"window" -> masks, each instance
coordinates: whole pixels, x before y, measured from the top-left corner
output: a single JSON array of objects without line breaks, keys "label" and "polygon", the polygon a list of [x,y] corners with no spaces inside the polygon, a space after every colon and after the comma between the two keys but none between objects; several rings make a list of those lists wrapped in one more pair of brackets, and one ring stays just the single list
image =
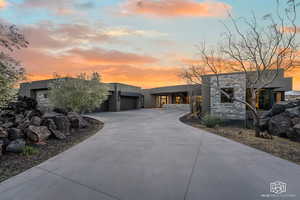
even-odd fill
[{"label": "window", "polygon": [[182,100],[181,102],[181,97],[180,96],[176,96],[176,104],[181,104]]},{"label": "window", "polygon": [[168,96],[160,96],[160,105],[167,104],[168,104]]},{"label": "window", "polygon": [[46,93],[44,93],[43,96],[44,98],[48,98],[48,94]]},{"label": "window", "polygon": [[275,95],[275,103],[279,103],[280,101],[284,101],[284,93],[282,92],[276,92]]},{"label": "window", "polygon": [[223,91],[227,93],[230,97],[229,99],[225,94],[224,95],[221,91],[221,103],[233,103],[232,97],[233,99],[234,95],[234,89],[232,88],[222,88]]}]

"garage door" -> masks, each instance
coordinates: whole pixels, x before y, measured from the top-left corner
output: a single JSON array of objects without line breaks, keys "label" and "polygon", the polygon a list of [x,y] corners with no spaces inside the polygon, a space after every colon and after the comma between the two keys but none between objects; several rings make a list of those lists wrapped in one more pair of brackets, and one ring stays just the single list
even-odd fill
[{"label": "garage door", "polygon": [[125,96],[121,96],[121,102],[120,109],[123,110],[128,110],[137,109],[138,97],[131,97]]}]

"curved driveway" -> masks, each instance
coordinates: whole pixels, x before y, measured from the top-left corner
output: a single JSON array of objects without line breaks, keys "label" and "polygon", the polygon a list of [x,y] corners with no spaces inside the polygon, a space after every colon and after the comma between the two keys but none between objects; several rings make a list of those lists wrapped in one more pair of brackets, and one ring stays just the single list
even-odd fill
[{"label": "curved driveway", "polygon": [[105,122],[104,128],[98,133],[82,143],[55,157],[27,171],[0,184],[0,200],[112,200],[116,199],[123,200],[226,200],[241,200],[278,199],[262,196],[270,194],[269,183],[275,181],[281,181],[287,183],[287,192],[280,195],[285,195],[283,199],[300,199],[300,166],[232,141],[183,124],[177,119],[186,112],[182,110],[147,109],[143,110],[113,113],[103,113],[93,115]]}]

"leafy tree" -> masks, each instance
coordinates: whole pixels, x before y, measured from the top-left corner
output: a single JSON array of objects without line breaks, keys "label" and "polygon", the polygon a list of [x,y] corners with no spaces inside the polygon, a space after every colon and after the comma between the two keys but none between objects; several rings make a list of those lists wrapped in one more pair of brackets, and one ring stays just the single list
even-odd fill
[{"label": "leafy tree", "polygon": [[57,76],[55,81],[50,85],[49,97],[52,105],[56,107],[71,110],[82,113],[83,112],[92,111],[101,105],[107,98],[108,93],[107,88],[101,81],[101,77],[96,71],[89,76],[87,74],[83,73],[74,78],[71,77],[61,78]]},{"label": "leafy tree", "polygon": [[20,33],[16,26],[12,25],[6,25],[0,24],[0,107],[5,106],[10,100],[14,98],[18,91],[15,88],[15,84],[19,81],[24,77],[24,69],[22,68],[20,63],[10,56],[9,57],[8,52],[11,52],[15,50],[27,47],[28,43],[25,39],[22,33]]}]

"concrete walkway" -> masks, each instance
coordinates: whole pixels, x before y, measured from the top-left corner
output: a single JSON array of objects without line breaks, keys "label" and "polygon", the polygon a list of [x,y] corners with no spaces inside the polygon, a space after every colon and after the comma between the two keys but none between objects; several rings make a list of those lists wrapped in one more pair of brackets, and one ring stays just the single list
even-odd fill
[{"label": "concrete walkway", "polygon": [[287,183],[287,192],[280,195],[285,195],[285,199],[300,199],[300,166],[232,141],[183,124],[178,119],[185,111],[172,109],[164,110],[154,110],[150,109],[115,113],[105,113],[93,115],[105,122],[105,127],[98,133],[87,140],[63,153],[27,171],[0,184],[0,200],[140,200],[241,200],[280,199],[271,197],[262,197],[270,193],[270,182],[281,181]]}]

